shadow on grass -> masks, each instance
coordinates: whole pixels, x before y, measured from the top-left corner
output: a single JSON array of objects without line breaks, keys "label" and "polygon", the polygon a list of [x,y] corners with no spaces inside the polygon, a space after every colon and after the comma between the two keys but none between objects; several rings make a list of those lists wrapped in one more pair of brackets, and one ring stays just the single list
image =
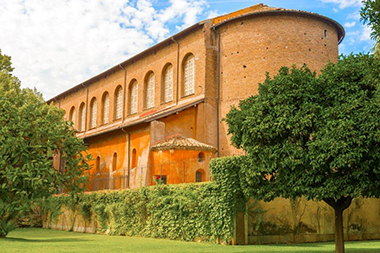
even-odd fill
[{"label": "shadow on grass", "polygon": [[30,239],[22,238],[10,237],[2,238],[2,240],[6,241],[25,242],[37,242],[35,243],[42,242],[53,242],[51,243],[60,242],[75,242],[86,241],[90,241],[90,240],[79,238],[62,238],[44,239]]},{"label": "shadow on grass", "polygon": [[[291,244],[270,244],[270,247],[277,248],[282,248],[271,252],[273,253],[288,252],[293,252],[291,251],[295,249],[293,248],[297,248],[300,250],[304,249],[305,251],[303,252],[307,252],[307,249],[312,250],[310,249],[314,249],[310,252],[330,252],[331,250],[326,249],[325,246],[332,246],[334,249],[334,242],[328,242],[324,243],[313,243]],[[380,249],[362,247],[360,248],[350,248],[350,245],[361,244],[361,243],[370,242],[368,241],[352,241],[345,245],[345,251],[348,253],[379,253]],[[323,248],[325,249],[320,249]],[[299,251],[302,252],[304,251]]]}]

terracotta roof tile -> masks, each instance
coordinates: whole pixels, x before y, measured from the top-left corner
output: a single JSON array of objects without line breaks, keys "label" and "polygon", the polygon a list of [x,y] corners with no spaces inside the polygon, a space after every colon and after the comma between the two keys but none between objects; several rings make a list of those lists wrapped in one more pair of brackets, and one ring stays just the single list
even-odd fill
[{"label": "terracotta roof tile", "polygon": [[180,135],[174,135],[176,136],[172,136],[165,138],[165,140],[159,142],[153,145],[151,148],[152,151],[169,150],[194,150],[205,151],[216,152],[216,148],[210,145],[205,144],[198,141],[194,139],[185,137]]}]

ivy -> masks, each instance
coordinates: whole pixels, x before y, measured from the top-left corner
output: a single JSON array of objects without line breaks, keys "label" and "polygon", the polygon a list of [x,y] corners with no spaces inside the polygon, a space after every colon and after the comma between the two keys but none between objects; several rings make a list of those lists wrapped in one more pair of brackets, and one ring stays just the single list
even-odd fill
[{"label": "ivy", "polygon": [[246,203],[240,187],[238,174],[240,157],[230,157],[228,158],[220,158],[212,160],[210,167],[213,181],[204,183],[171,185],[161,184],[154,186],[128,190],[105,192],[97,192],[79,195],[75,198],[68,195],[63,195],[51,198],[49,206],[63,206],[75,213],[77,211],[89,225],[92,217],[100,225],[97,231],[113,235],[140,236],[158,238],[165,238],[177,240],[192,241],[196,240],[228,243],[232,239],[234,230],[233,221],[237,210]]}]

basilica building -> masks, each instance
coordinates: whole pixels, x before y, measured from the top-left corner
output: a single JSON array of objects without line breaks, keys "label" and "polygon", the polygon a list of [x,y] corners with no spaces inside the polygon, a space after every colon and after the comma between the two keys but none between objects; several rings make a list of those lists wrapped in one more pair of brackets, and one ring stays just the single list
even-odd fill
[{"label": "basilica building", "polygon": [[[155,184],[159,181],[169,184],[210,181],[208,165],[211,158],[243,154],[230,144],[227,127],[223,119],[233,105],[237,105],[239,101],[257,93],[259,83],[265,81],[266,71],[272,76],[283,66],[301,66],[306,63],[310,69],[318,71],[330,61],[335,62],[338,58],[338,45],[344,37],[344,30],[340,24],[329,18],[318,14],[302,11],[271,7],[261,4],[257,4],[248,8],[197,23],[136,55],[56,96],[48,101],[66,112],[66,120],[72,121],[78,137],[84,140],[93,159],[88,190],[136,188]],[[60,167],[60,159],[56,159],[55,166]]]}]

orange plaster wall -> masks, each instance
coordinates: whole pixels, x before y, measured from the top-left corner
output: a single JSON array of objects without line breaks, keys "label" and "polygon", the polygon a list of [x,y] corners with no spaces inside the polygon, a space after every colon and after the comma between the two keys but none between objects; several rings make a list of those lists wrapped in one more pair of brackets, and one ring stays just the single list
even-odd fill
[{"label": "orange plaster wall", "polygon": [[[198,169],[202,169],[205,172],[203,180],[207,181],[210,180],[210,174],[208,166],[210,159],[214,157],[214,153],[203,151],[202,152],[205,154],[205,159],[202,163],[198,161],[198,155],[201,151],[190,150],[164,150],[162,151],[158,151],[152,152],[152,171],[150,181],[150,185],[156,184],[154,183],[153,176],[162,174],[167,176],[167,184],[171,184],[188,183],[195,182],[195,174]],[[185,167],[185,175],[183,170]]]},{"label": "orange plaster wall", "polygon": [[197,128],[196,119],[197,112],[195,107],[192,107],[180,112],[177,114],[171,115],[165,118],[159,120],[165,123],[165,136],[169,136],[179,134],[185,136],[185,137],[196,138],[196,132]]},{"label": "orange plaster wall", "polygon": [[[148,125],[144,126],[140,126],[130,132],[130,158],[131,156],[130,163],[130,188],[136,188],[140,187],[140,183],[144,187],[147,183],[147,179],[149,171],[148,172],[149,160],[150,138],[150,129]],[[136,149],[136,163],[137,167],[132,168],[132,155],[133,149]]]},{"label": "orange plaster wall", "polygon": [[[103,135],[98,137],[94,137],[88,140],[89,148],[87,152],[92,155],[93,160],[89,163],[92,165],[92,169],[89,171],[90,177],[90,183],[87,187],[87,190],[94,190],[94,177],[100,178],[104,178],[109,177],[109,178],[118,177],[124,173],[124,170],[127,170],[127,152],[126,139],[127,137],[125,133],[120,131],[112,133]],[[97,175],[96,168],[96,159],[99,155],[100,159],[100,165],[99,172]],[[113,156],[115,152],[117,155],[116,164],[116,168],[113,168]],[[115,189],[120,188],[120,183],[115,182]]]}]

